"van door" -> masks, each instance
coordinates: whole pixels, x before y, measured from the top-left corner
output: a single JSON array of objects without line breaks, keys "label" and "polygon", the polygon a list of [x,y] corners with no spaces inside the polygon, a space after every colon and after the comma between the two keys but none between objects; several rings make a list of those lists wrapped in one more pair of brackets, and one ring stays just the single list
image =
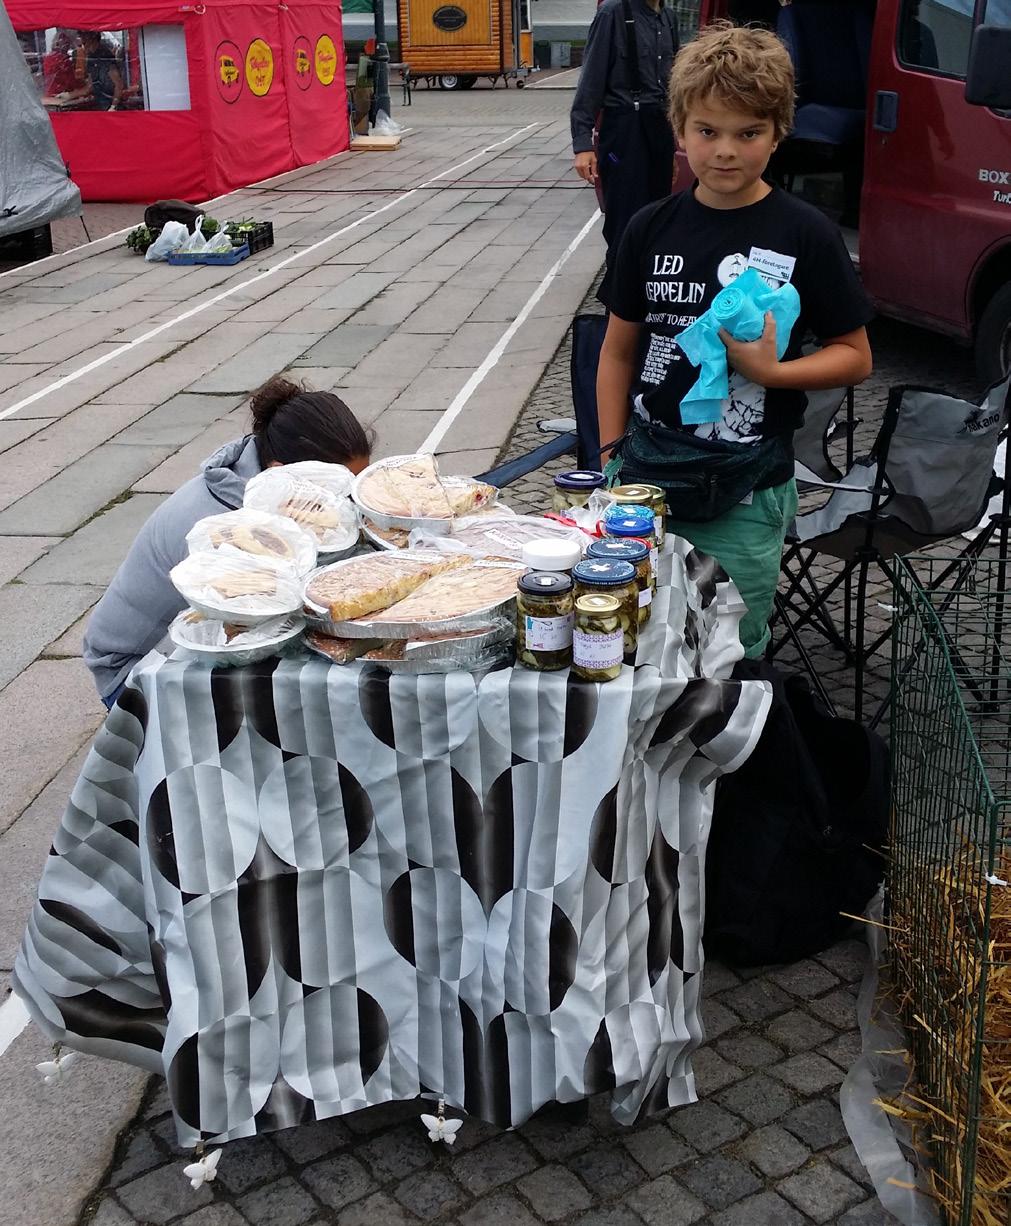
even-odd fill
[{"label": "van door", "polygon": [[1011,233],[1011,209],[997,203],[985,175],[989,170],[1011,170],[1011,119],[964,101],[964,87],[972,32],[977,18],[1004,25],[1011,21],[1011,0],[879,0],[871,57],[868,125],[860,229],[861,274],[867,291],[887,312],[966,339],[971,335],[970,285],[975,267],[985,251]]}]

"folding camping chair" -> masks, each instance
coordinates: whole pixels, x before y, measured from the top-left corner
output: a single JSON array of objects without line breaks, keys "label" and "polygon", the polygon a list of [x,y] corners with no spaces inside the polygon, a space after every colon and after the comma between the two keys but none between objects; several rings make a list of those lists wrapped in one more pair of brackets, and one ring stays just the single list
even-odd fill
[{"label": "folding camping chair", "polygon": [[572,346],[570,373],[574,418],[547,419],[537,422],[538,431],[556,436],[529,453],[502,463],[479,478],[499,488],[504,487],[565,454],[573,454],[579,468],[598,468],[600,449],[595,389],[598,359],[607,321],[604,315],[584,314],[575,317],[572,328]]},{"label": "folding camping chair", "polygon": [[[855,715],[862,719],[864,676],[869,659],[891,638],[890,626],[867,642],[867,593],[871,565],[877,566],[894,583],[890,559],[970,532],[979,527],[992,496],[1004,488],[1002,507],[935,579],[935,586],[945,582],[968,559],[979,555],[999,531],[1003,550],[1007,553],[1009,488],[994,472],[996,452],[1007,429],[1011,372],[976,404],[952,397],[936,389],[901,384],[890,390],[885,416],[869,457],[855,461],[822,507],[797,517],[784,557],[783,572],[786,583],[777,600],[777,615],[785,633],[769,647],[773,658],[787,639],[798,645],[800,629],[808,627],[842,651],[855,670]],[[829,582],[819,586],[814,569],[820,558],[834,558],[843,564]],[[840,629],[827,605],[843,589],[844,623]],[[887,699],[870,722],[875,725],[887,709]]]}]

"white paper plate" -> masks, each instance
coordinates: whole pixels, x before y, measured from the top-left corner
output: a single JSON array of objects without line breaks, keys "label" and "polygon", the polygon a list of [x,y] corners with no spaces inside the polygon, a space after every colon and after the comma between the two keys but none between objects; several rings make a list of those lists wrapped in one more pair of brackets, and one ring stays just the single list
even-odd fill
[{"label": "white paper plate", "polygon": [[212,667],[229,666],[238,667],[252,664],[279,654],[298,640],[305,626],[305,618],[295,615],[284,616],[263,623],[250,633],[256,636],[256,642],[242,644],[217,642],[221,621],[207,620],[189,623],[186,610],[169,625],[169,636],[175,646]]}]

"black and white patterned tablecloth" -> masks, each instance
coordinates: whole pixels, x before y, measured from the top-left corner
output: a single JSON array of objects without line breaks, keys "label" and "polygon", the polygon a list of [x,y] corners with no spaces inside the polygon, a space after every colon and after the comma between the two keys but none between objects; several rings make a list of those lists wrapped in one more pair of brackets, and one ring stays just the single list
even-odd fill
[{"label": "black and white patterned tablecloth", "polygon": [[299,657],[231,671],[153,655],[139,666],[96,739],[56,836],[15,969],[14,986],[46,1034],[78,1050],[118,1058],[166,1076],[181,1143],[232,1139],[427,1093],[500,1126],[518,1125],[542,1105],[610,1090],[614,1116],[623,1123],[695,1097],[690,1055],[704,1037],[699,1016],[703,866],[715,779],[747,758],[764,722],[770,697],[763,683],[725,680],[738,656],[736,593],[710,560],[673,541],[661,559],[661,585],[635,668],[605,686],[520,669],[394,677],[379,667]]}]

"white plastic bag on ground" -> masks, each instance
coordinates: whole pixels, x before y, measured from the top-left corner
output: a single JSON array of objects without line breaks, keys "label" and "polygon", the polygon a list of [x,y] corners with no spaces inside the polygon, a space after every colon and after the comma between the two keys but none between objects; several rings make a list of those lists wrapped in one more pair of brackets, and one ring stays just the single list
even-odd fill
[{"label": "white plastic bag on ground", "polygon": [[209,254],[228,253],[232,251],[234,246],[230,236],[226,231],[220,230],[208,241],[204,250],[204,254]]},{"label": "white plastic bag on ground", "polygon": [[148,248],[145,254],[145,260],[154,262],[167,260],[168,255],[179,250],[189,237],[188,227],[182,222],[168,221],[163,227],[159,235]]},{"label": "white plastic bag on ground", "polygon": [[194,229],[187,237],[178,249],[179,253],[186,254],[200,254],[205,252],[208,245],[201,228],[204,220],[203,215],[199,215],[196,220]]},{"label": "white plastic bag on ground", "polygon": [[379,110],[373,128],[374,135],[391,136],[398,135],[406,131],[405,127],[394,120],[384,111]]}]

